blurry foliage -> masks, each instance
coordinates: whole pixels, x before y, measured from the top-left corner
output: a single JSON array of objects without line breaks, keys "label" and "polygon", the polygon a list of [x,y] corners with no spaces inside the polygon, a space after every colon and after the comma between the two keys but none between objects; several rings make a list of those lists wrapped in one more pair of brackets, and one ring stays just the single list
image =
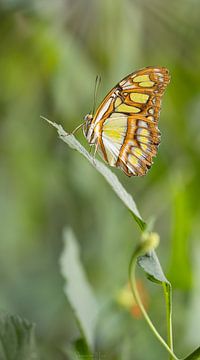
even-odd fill
[{"label": "blurry foliage", "polygon": [[35,326],[27,321],[17,316],[11,316],[1,313],[0,316],[0,359],[3,360],[28,360],[26,359],[33,360],[39,360],[39,357],[37,351],[35,340]]},{"label": "blurry foliage", "polygon": [[[199,290],[195,283],[199,276],[200,269],[196,264],[195,252],[191,248],[198,249],[200,208],[199,202],[200,152],[200,45],[199,41],[200,23],[200,3],[196,0],[128,0],[122,1],[100,0],[75,0],[42,1],[2,0],[0,6],[0,41],[1,45],[0,68],[0,209],[0,306],[6,311],[16,313],[37,323],[36,331],[40,347],[47,359],[64,359],[60,348],[77,335],[77,328],[62,290],[63,282],[59,274],[58,260],[61,249],[61,232],[66,223],[72,226],[81,242],[84,263],[91,282],[100,300],[104,304],[106,316],[102,317],[102,328],[99,335],[99,342],[112,359],[144,359],[137,344],[141,344],[149,359],[149,347],[155,347],[153,359],[165,356],[156,344],[142,320],[135,320],[124,311],[108,304],[109,300],[127,281],[127,266],[138,232],[127,212],[103,180],[84,159],[56,139],[54,132],[40,118],[41,113],[63,125],[66,130],[71,130],[81,122],[83,117],[92,107],[94,81],[96,74],[102,75],[102,85],[99,92],[99,101],[121,77],[138,68],[149,65],[166,65],[171,72],[172,80],[164,98],[160,122],[162,140],[154,166],[145,178],[129,179],[116,170],[121,180],[136,200],[144,217],[156,216],[156,228],[161,237],[159,256],[174,286],[175,330],[177,353],[182,353],[194,346],[196,327],[192,309]],[[159,290],[151,287],[151,312],[164,329],[162,308],[157,295]],[[188,323],[190,327],[190,336],[186,337]],[[79,140],[86,144],[80,131]]]},{"label": "blurry foliage", "polygon": [[78,244],[76,239],[71,229],[67,228],[64,233],[64,248],[60,259],[60,263],[61,273],[65,280],[64,291],[69,302],[73,312],[78,324],[83,337],[85,337],[86,348],[90,347],[90,349],[95,350],[95,332],[97,320],[98,310],[98,306],[97,301],[95,297],[88,281],[80,260],[80,256]]}]

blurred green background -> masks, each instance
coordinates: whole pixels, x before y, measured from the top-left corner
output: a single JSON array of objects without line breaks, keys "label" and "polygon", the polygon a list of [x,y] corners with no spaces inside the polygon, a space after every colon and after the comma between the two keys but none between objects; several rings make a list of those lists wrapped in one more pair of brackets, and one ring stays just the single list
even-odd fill
[{"label": "blurred green background", "polygon": [[[97,345],[104,359],[141,360],[167,359],[167,354],[155,340],[143,319],[135,319],[132,314],[116,302],[116,295],[127,282],[128,265],[132,251],[140,235],[136,223],[102,177],[77,153],[71,150],[57,138],[55,131],[39,118],[43,115],[62,124],[67,131],[72,131],[92,108],[95,76],[99,74],[102,78],[98,101],[123,77],[134,70],[151,65],[166,66],[170,71],[172,79],[164,97],[160,123],[162,139],[158,155],[151,170],[144,178],[127,178],[120,170],[114,170],[126,188],[133,196],[144,219],[156,217],[155,229],[159,232],[161,239],[158,254],[166,274],[173,285],[173,292],[175,351],[181,357],[199,345],[200,301],[199,233],[200,229],[200,116],[200,2],[196,0],[92,0],[2,0],[0,4],[0,222],[0,308],[10,313],[18,314],[36,323],[36,332],[42,359],[55,360],[65,359],[62,349],[78,335],[77,326],[63,291],[63,280],[60,274],[58,261],[62,250],[62,229],[67,225],[72,227],[80,244],[82,259],[90,282],[102,306],[102,313],[97,336]],[[149,283],[139,273],[148,294],[149,312],[163,335],[165,335],[165,316],[162,289]],[[88,148],[81,131],[76,137]]]}]

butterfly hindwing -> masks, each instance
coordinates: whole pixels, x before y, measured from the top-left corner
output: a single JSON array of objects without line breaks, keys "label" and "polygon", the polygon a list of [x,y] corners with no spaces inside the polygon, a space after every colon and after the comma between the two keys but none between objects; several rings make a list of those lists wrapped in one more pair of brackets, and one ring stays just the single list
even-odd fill
[{"label": "butterfly hindwing", "polygon": [[109,118],[106,119],[103,125],[102,130],[102,140],[105,150],[107,158],[107,162],[112,166],[116,166],[117,161],[119,157],[121,149],[127,135],[128,119],[128,118],[126,114],[118,113],[112,113]]},{"label": "butterfly hindwing", "polygon": [[120,157],[119,155],[117,166],[125,168],[123,164],[127,165],[126,166],[126,174],[130,176],[133,175],[144,175],[151,166],[152,164],[152,159],[156,154],[158,145],[160,141],[160,133],[157,127],[153,126],[147,122],[143,120],[138,120],[131,116],[128,119],[128,127],[127,134],[120,152]]}]

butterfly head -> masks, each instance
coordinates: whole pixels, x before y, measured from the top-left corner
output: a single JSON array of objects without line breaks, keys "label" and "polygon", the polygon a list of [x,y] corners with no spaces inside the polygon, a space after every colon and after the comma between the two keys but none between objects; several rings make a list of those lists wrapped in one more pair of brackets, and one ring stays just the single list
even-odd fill
[{"label": "butterfly head", "polygon": [[85,121],[83,128],[83,131],[84,135],[90,144],[91,140],[91,136],[93,131],[90,130],[92,130],[91,125],[93,119],[93,115],[91,114],[87,114],[84,119]]}]

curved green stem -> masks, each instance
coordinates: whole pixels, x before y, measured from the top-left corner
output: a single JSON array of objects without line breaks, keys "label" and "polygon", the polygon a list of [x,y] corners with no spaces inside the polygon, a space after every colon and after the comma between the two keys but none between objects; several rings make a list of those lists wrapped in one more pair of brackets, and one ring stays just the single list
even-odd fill
[{"label": "curved green stem", "polygon": [[132,292],[135,299],[143,315],[151,330],[157,338],[162,345],[163,345],[174,360],[179,360],[170,348],[162,337],[158,332],[153,324],[144,307],[137,289],[135,273],[136,267],[136,260],[138,255],[138,251],[135,251],[132,256],[129,267],[129,279]]},{"label": "curved green stem", "polygon": [[[166,283],[162,283],[164,291],[166,307],[166,312],[167,328],[167,332],[168,344],[171,350],[173,351],[173,343],[172,326],[172,304],[171,285]],[[170,360],[172,359],[170,354]]]}]

